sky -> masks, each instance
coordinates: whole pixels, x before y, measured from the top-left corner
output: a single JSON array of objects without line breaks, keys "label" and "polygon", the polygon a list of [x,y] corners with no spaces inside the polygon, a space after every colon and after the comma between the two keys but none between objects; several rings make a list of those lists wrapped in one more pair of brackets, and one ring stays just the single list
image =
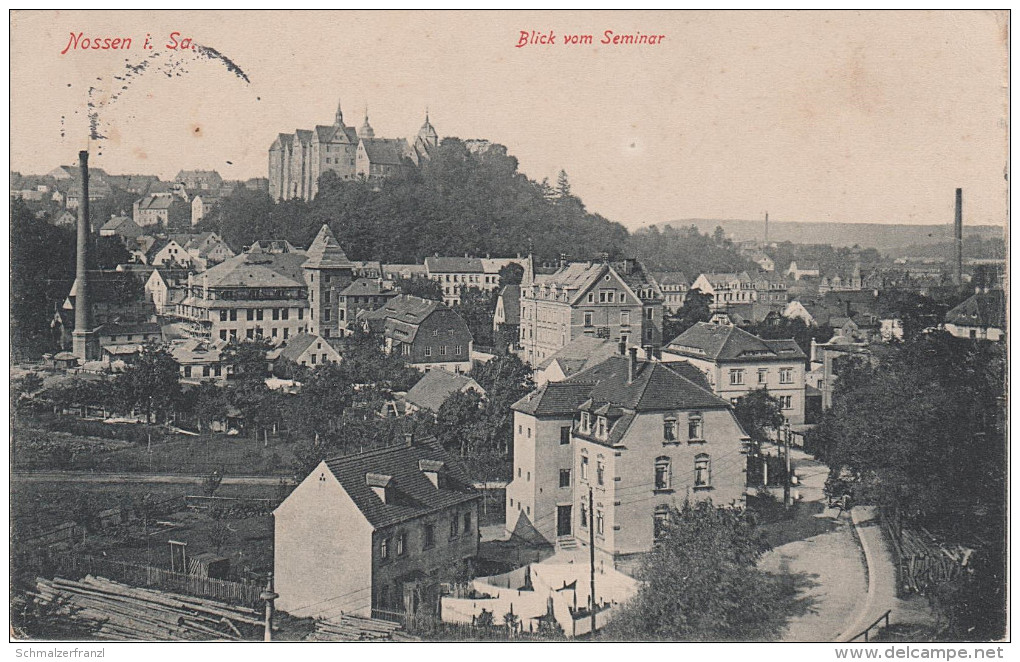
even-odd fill
[{"label": "sky", "polygon": [[[146,172],[170,179],[181,169],[216,169],[227,180],[267,175],[268,149],[278,133],[332,123],[339,99],[347,125],[361,125],[366,109],[377,137],[413,137],[427,112],[441,137],[484,138],[506,145],[528,177],[554,180],[562,168],[589,209],[630,228],[684,218],[758,219],[768,210],[771,220],[937,224],[952,222],[955,187],[964,188],[966,224],[1006,224],[1007,207],[1007,18],[993,12],[335,12],[17,12],[11,16],[11,169],[36,175],[75,161],[78,150],[90,147],[91,164],[113,174]],[[83,38],[132,38],[129,50],[81,50]],[[606,32],[665,36],[654,44],[601,44]],[[166,48],[173,32],[217,53]],[[523,31],[555,35],[555,44],[518,46]],[[569,34],[592,34],[592,44],[565,45]],[[90,98],[98,137],[90,142]],[[66,48],[79,32],[78,48]]]}]

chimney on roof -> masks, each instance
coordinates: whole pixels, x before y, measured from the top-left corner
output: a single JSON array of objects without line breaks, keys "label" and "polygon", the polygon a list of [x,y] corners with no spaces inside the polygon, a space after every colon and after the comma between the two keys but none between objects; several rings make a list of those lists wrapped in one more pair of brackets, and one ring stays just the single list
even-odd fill
[{"label": "chimney on roof", "polygon": [[402,436],[404,436],[405,446],[410,447],[414,445],[413,440],[414,442],[414,437],[413,432],[407,432]]},{"label": "chimney on roof", "polygon": [[628,385],[634,381],[638,359],[637,358],[637,347],[629,348],[628,375]]},{"label": "chimney on roof", "polygon": [[653,347],[652,345],[643,345],[643,349],[645,353],[645,357],[646,361],[650,362],[654,360],[655,358]]},{"label": "chimney on roof", "polygon": [[566,266],[567,262],[567,257],[565,253],[561,253],[560,252],[559,257],[558,265],[561,269]]},{"label": "chimney on roof", "polygon": [[958,286],[962,284],[962,248],[963,244],[962,231],[963,226],[962,207],[962,188],[957,188],[955,195],[955,208],[954,229],[955,251],[955,284]]}]

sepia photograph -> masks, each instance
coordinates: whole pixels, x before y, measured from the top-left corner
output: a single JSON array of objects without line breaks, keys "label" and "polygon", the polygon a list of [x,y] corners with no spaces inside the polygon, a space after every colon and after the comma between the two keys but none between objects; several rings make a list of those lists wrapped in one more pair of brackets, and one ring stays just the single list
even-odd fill
[{"label": "sepia photograph", "polygon": [[18,657],[217,656],[201,643],[285,642],[299,655],[334,656],[338,649],[313,643],[716,643],[766,658],[1002,658],[1010,640],[1008,387],[1009,11],[582,11],[14,10],[9,12],[9,655]]}]

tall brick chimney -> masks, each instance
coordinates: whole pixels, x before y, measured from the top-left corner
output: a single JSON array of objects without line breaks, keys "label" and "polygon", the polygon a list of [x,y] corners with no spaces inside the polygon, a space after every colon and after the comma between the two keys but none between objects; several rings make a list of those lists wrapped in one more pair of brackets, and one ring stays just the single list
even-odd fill
[{"label": "tall brick chimney", "polygon": [[959,286],[963,284],[962,277],[963,219],[962,214],[962,188],[957,188],[955,196],[954,243],[955,241],[955,261],[954,265],[955,269],[954,276],[955,284]]},{"label": "tall brick chimney", "polygon": [[79,151],[80,184],[81,190],[78,209],[76,263],[75,323],[72,335],[72,353],[82,362],[99,359],[91,322],[91,303],[88,293],[87,265],[88,259],[88,246],[90,238],[89,219],[89,191],[88,150]]}]

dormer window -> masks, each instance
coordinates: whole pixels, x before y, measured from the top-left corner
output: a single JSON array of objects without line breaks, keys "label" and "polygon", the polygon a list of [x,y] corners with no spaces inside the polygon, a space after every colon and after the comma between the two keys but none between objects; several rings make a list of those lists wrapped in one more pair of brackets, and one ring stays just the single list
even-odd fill
[{"label": "dormer window", "polygon": [[605,438],[607,434],[607,421],[605,417],[601,416],[598,419],[597,426],[598,424],[597,436],[601,438]]},{"label": "dormer window", "polygon": [[586,433],[591,431],[591,416],[589,412],[586,411],[581,413],[581,425],[582,431]]},{"label": "dormer window", "polygon": [[384,503],[390,503],[392,497],[391,493],[393,480],[392,476],[371,472],[366,474],[366,483],[380,499]]},{"label": "dormer window", "polygon": [[426,459],[419,460],[419,468],[429,480],[436,488],[440,488],[440,475],[445,465],[442,461]]}]

